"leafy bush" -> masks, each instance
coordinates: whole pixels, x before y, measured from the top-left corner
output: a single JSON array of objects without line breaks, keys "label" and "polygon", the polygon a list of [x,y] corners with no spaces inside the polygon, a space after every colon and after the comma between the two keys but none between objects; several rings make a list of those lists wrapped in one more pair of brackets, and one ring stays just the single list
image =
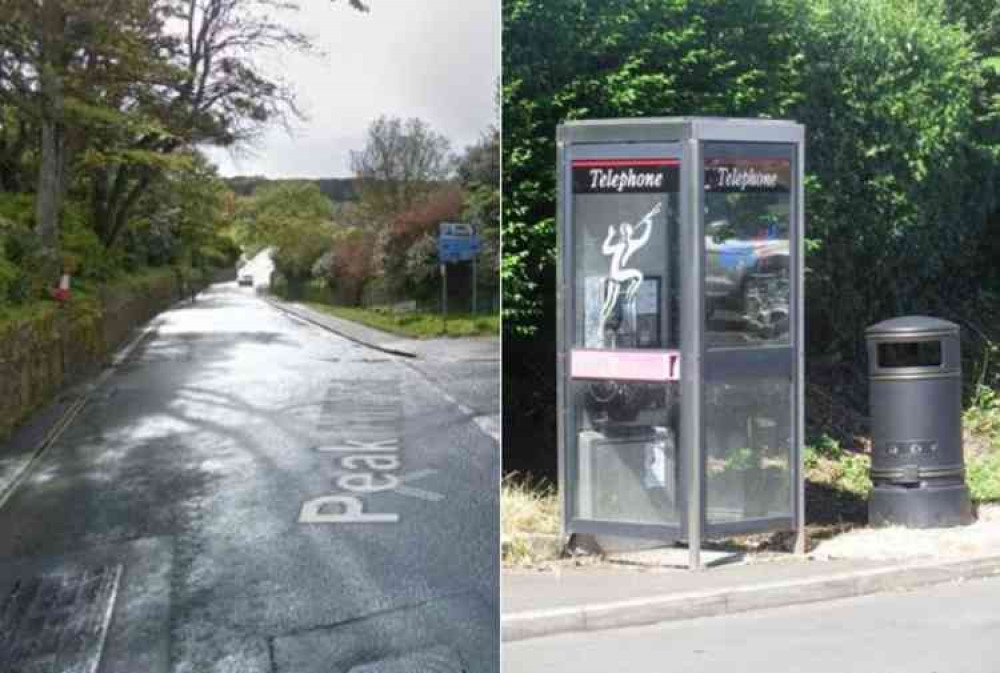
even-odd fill
[{"label": "leafy bush", "polygon": [[428,296],[428,287],[433,289],[438,275],[437,238],[429,233],[423,233],[410,247],[406,253],[404,266],[406,277],[413,286],[423,288],[422,296]]},{"label": "leafy bush", "polygon": [[37,267],[36,263],[40,252],[40,243],[31,231],[34,203],[34,199],[32,195],[5,193],[0,190],[0,306],[21,304],[30,299],[36,298],[40,288],[39,281],[30,274],[30,270]]},{"label": "leafy bush", "polygon": [[280,272],[274,272],[272,276],[269,288],[270,292],[279,297],[288,298],[288,285],[286,280]]},{"label": "leafy bush", "polygon": [[963,428],[972,435],[984,437],[994,445],[1000,445],[1000,396],[993,388],[983,385],[977,385],[969,405],[966,409],[963,416]]},{"label": "leafy bush", "polygon": [[838,481],[844,490],[861,495],[867,496],[872,487],[870,476],[871,459],[867,454],[851,453],[840,458],[841,474]]},{"label": "leafy bush", "polygon": [[13,269],[7,282],[6,300],[13,304],[20,304],[43,297],[50,282],[38,274],[37,269],[42,267],[41,261],[42,251],[41,242],[31,229],[23,226],[14,226],[3,234],[3,252],[7,262]]},{"label": "leafy bush", "polygon": [[0,230],[18,227],[30,229],[33,223],[35,199],[32,194],[10,193],[0,191]]},{"label": "leafy bush", "polygon": [[967,481],[972,499],[977,502],[989,502],[1000,501],[1000,450],[973,456],[968,459],[967,466]]},{"label": "leafy bush", "polygon": [[844,451],[839,442],[824,432],[808,447],[818,457],[833,460],[840,460],[844,455]]},{"label": "leafy bush", "polygon": [[355,227],[337,229],[334,236],[332,249],[333,255],[328,264],[324,264],[322,270],[327,272],[326,279],[330,287],[335,290],[339,301],[355,306],[361,304],[365,289],[374,283],[384,284],[384,279],[374,279],[375,273],[372,250],[374,246],[374,234]]},{"label": "leafy bush", "polygon": [[236,265],[242,253],[241,248],[231,239],[225,236],[217,235],[205,241],[192,251],[192,258],[195,264],[203,268],[230,268]]},{"label": "leafy bush", "polygon": [[321,280],[327,283],[331,283],[333,279],[335,270],[335,253],[332,248],[321,255],[313,265],[311,272],[312,278]]},{"label": "leafy bush", "polygon": [[806,445],[803,450],[803,460],[804,466],[807,471],[814,469],[819,465],[820,458],[813,446],[809,445]]},{"label": "leafy bush", "polygon": [[754,466],[755,453],[751,448],[745,447],[731,449],[724,462],[724,470],[728,471],[735,470],[747,470]]},{"label": "leafy bush", "polygon": [[966,436],[966,476],[972,499],[977,502],[1000,501],[1000,395],[991,387],[981,384],[976,386],[969,404],[963,415],[963,426]]},{"label": "leafy bush", "polygon": [[157,215],[136,221],[134,225],[124,233],[122,243],[130,264],[158,266],[170,265],[178,262],[181,255],[182,242],[177,232],[178,227],[173,218]]},{"label": "leafy bush", "polygon": [[330,289],[322,279],[318,279],[306,283],[301,300],[306,302],[323,303],[331,303],[332,299]]},{"label": "leafy bush", "polygon": [[2,248],[0,248],[0,306],[7,303],[14,303],[12,300],[12,291],[21,275],[20,269],[5,257]]},{"label": "leafy bush", "polygon": [[844,450],[836,440],[824,434],[813,443],[805,447],[803,456],[807,480],[828,485],[836,489],[866,497],[872,487],[870,476],[870,455]]},{"label": "leafy bush", "polygon": [[886,316],[922,312],[948,312],[961,299],[979,291],[983,274],[971,262],[984,230],[987,210],[995,202],[982,149],[976,145],[974,99],[981,69],[963,25],[949,22],[940,0],[818,0],[803,3],[798,17],[802,100],[791,113],[807,127],[808,175],[807,189],[810,247],[807,278],[809,345],[810,353],[837,353],[847,361],[864,361],[864,328]]},{"label": "leafy bush", "polygon": [[61,234],[61,241],[64,265],[73,275],[85,280],[104,281],[110,280],[121,272],[120,260],[107,250],[93,229],[81,219],[66,217],[64,222]]}]

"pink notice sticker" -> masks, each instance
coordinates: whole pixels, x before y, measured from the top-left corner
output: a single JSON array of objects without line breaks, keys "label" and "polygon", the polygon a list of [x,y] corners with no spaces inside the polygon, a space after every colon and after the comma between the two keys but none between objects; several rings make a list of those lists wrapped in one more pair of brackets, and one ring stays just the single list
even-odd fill
[{"label": "pink notice sticker", "polygon": [[570,374],[571,378],[646,381],[680,381],[680,352],[653,350],[648,351],[573,349],[570,355]]}]

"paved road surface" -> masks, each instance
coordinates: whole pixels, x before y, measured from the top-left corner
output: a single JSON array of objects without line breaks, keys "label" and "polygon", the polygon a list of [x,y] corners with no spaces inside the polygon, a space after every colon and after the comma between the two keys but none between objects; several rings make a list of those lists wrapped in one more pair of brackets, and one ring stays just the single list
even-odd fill
[{"label": "paved road surface", "polygon": [[[371,673],[378,671],[498,671],[498,446],[474,418],[497,413],[497,366],[450,357],[443,380],[430,381],[420,365],[412,366],[288,317],[257,298],[251,289],[228,284],[213,289],[157,319],[155,331],[97,391],[85,409],[0,510],[0,632],[0,670],[7,671],[14,659],[49,662],[49,671],[83,656],[103,634],[101,604],[115,598],[100,671]],[[475,408],[457,405],[449,379],[475,389]]]},{"label": "paved road surface", "polygon": [[907,594],[889,594],[647,627],[565,635],[510,643],[503,647],[503,673],[539,673],[546,672],[599,673],[622,672],[633,673],[730,673],[736,671],[779,673],[995,673],[1000,670],[1000,578],[943,585]]}]

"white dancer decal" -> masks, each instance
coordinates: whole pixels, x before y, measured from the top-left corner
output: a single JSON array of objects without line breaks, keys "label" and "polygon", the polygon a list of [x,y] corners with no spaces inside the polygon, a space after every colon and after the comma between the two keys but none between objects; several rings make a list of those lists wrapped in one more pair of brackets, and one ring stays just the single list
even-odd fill
[{"label": "white dancer decal", "polygon": [[[607,323],[613,315],[619,302],[624,286],[624,304],[623,309],[630,331],[634,334],[636,330],[636,296],[645,277],[639,269],[626,268],[630,258],[649,241],[652,231],[653,218],[661,212],[662,204],[658,203],[634,226],[627,222],[622,222],[616,231],[614,225],[608,225],[608,234],[602,246],[602,254],[610,256],[609,275],[605,283],[605,294],[601,315],[600,334],[604,337]],[[617,232],[618,240],[614,240]],[[614,347],[614,343],[606,344]]]}]

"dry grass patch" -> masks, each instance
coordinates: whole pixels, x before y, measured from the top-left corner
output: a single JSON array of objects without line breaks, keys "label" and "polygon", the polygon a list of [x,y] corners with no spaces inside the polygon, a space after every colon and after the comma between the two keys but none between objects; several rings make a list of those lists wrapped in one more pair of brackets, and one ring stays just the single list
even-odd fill
[{"label": "dry grass patch", "polygon": [[515,566],[530,566],[557,558],[561,550],[560,529],[560,511],[557,490],[552,484],[544,480],[537,480],[528,475],[513,473],[504,478],[501,491],[502,556],[505,564]]}]

